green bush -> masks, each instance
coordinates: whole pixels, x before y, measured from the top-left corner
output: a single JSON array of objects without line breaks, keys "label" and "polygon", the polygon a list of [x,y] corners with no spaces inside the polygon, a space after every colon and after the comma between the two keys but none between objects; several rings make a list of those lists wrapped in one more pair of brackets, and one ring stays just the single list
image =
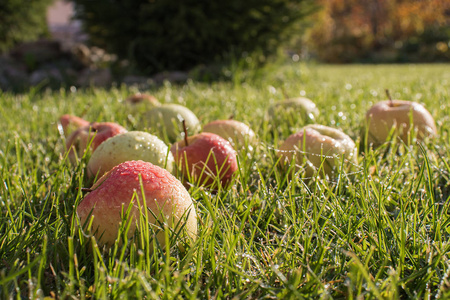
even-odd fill
[{"label": "green bush", "polygon": [[292,33],[301,34],[301,20],[313,10],[314,5],[312,0],[230,0],[226,1],[188,0],[107,0],[101,1],[75,0],[77,15],[84,23],[85,29],[91,38],[91,42],[123,58],[129,59],[131,63],[141,71],[148,74],[164,70],[186,70],[200,64],[210,64],[230,55],[240,55],[257,51],[265,55],[274,53],[280,44],[292,37]]},{"label": "green bush", "polygon": [[0,53],[4,52],[12,47],[16,44],[22,42],[37,39],[38,37],[47,33],[46,13],[48,7],[54,0],[2,0],[0,3]]}]

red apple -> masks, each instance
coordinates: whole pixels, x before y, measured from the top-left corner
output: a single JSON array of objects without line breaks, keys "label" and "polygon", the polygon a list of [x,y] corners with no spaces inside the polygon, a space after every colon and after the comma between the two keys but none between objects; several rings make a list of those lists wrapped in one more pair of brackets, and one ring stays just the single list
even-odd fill
[{"label": "red apple", "polygon": [[94,122],[79,128],[71,134],[68,138],[66,142],[66,147],[69,152],[69,158],[72,164],[76,164],[78,158],[82,157],[87,148],[90,142],[90,149],[93,151],[103,142],[109,138],[118,134],[123,133],[128,131],[123,127],[118,124],[109,122],[99,122],[101,123]]},{"label": "red apple", "polygon": [[203,132],[208,132],[216,134],[227,140],[238,150],[244,148],[253,149],[256,138],[254,131],[250,129],[250,127],[244,123],[236,120],[230,119],[225,120],[219,120],[213,121],[207,124],[203,128]]},{"label": "red apple", "polygon": [[337,171],[341,165],[342,157],[346,163],[356,163],[357,150],[354,142],[348,135],[337,129],[321,125],[312,124],[304,127],[303,129],[287,138],[280,147],[278,154],[281,158],[281,163],[289,165],[294,162],[297,170],[304,168],[306,177],[311,177],[320,169],[320,175],[325,176],[330,176]]},{"label": "red apple", "polygon": [[176,142],[172,145],[171,150],[178,168],[181,170],[185,177],[199,184],[212,188],[216,182],[217,177],[220,181],[221,185],[225,187],[229,183],[232,178],[234,173],[238,170],[236,152],[228,141],[217,135],[212,133],[203,132],[189,137],[187,139]]},{"label": "red apple", "polygon": [[[132,237],[136,229],[140,227],[140,213],[147,214],[148,225],[152,227],[161,246],[165,244],[163,224],[178,233],[183,225],[189,238],[195,241],[197,233],[197,218],[195,209],[190,195],[180,181],[166,170],[147,162],[139,161],[129,161],[120,164],[112,169],[97,181],[77,207],[77,212],[81,225],[88,224],[92,216],[92,227],[88,229],[94,235],[101,245],[105,244],[110,246],[115,242],[122,219],[121,214],[127,210],[133,200],[130,212],[131,222],[127,237]],[[146,211],[144,207],[144,199],[146,207],[152,212]]]},{"label": "red apple", "polygon": [[366,112],[366,120],[368,128],[365,129],[368,134],[367,139],[369,144],[373,144],[375,146],[379,146],[387,140],[392,129],[394,126],[394,131],[403,142],[408,143],[408,138],[411,128],[418,131],[416,136],[418,140],[422,140],[426,137],[432,136],[437,134],[435,122],[431,114],[419,103],[403,100],[387,100],[376,103]]},{"label": "red apple", "polygon": [[59,122],[63,129],[63,134],[67,137],[70,133],[79,128],[85,126],[89,125],[89,122],[79,117],[73,115],[67,114],[60,116]]}]

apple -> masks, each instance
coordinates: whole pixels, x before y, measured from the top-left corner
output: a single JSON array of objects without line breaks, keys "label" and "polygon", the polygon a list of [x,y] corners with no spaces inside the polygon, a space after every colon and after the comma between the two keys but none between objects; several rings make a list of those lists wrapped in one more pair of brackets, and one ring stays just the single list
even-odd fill
[{"label": "apple", "polygon": [[118,134],[123,133],[128,131],[123,127],[118,124],[110,122],[94,122],[79,128],[70,134],[66,141],[66,147],[69,152],[68,156],[72,164],[77,164],[77,158],[82,157],[87,148],[90,142],[90,149],[93,151],[103,142],[109,138]]},{"label": "apple", "polygon": [[125,102],[131,107],[135,110],[146,109],[150,109],[161,105],[157,98],[149,94],[143,93],[136,93],[126,98]]},{"label": "apple", "polygon": [[320,175],[325,177],[330,176],[335,172],[338,171],[341,164],[341,159],[344,158],[345,162],[356,163],[357,150],[354,141],[348,135],[337,129],[322,125],[312,124],[306,126],[300,131],[291,135],[284,141],[279,149],[278,154],[281,158],[280,160],[283,165],[288,165],[294,162],[297,170],[305,167],[305,174],[308,178],[312,176],[319,170],[321,170]]},{"label": "apple", "polygon": [[315,103],[309,99],[304,97],[298,97],[296,98],[291,98],[280,101],[273,104],[268,109],[266,117],[270,123],[274,126],[280,126],[278,125],[288,122],[290,126],[296,124],[300,119],[300,124],[305,125],[303,124],[314,122],[316,117],[319,115],[319,111],[317,108]]},{"label": "apple", "polygon": [[79,128],[85,126],[89,125],[89,121],[88,121],[76,116],[68,114],[65,114],[60,117],[59,122],[59,123],[62,127],[63,131],[62,133],[67,137],[70,133]]},{"label": "apple", "polygon": [[228,141],[213,133],[203,132],[186,138],[175,143],[171,146],[171,151],[175,159],[176,164],[186,178],[191,181],[210,188],[214,188],[217,178],[223,187],[226,187],[232,179],[234,173],[238,170],[237,159],[237,153]]},{"label": "apple", "polygon": [[140,131],[130,131],[113,136],[98,146],[91,156],[87,166],[88,172],[90,176],[100,176],[122,162],[134,160],[142,160],[167,169],[169,172],[173,172],[174,166],[174,158],[167,145],[157,137],[149,133]]},{"label": "apple", "polygon": [[207,132],[214,133],[229,141],[235,149],[239,149],[248,148],[249,150],[254,149],[252,145],[256,142],[256,137],[255,133],[249,126],[242,122],[236,120],[230,119],[225,120],[219,120],[213,121],[203,126],[203,132]]},{"label": "apple", "polygon": [[369,145],[379,146],[387,140],[394,126],[394,131],[403,142],[408,143],[408,138],[411,128],[418,131],[416,136],[418,140],[422,140],[427,137],[436,135],[437,131],[434,119],[428,110],[422,105],[418,103],[404,100],[387,100],[376,103],[366,112],[366,126],[369,126],[363,129],[368,133],[367,140]]},{"label": "apple", "polygon": [[93,234],[100,245],[112,246],[118,235],[118,230],[122,220],[122,214],[126,212],[131,204],[130,217],[131,222],[127,237],[132,237],[137,227],[143,231],[140,215],[144,213],[149,224],[156,234],[156,239],[162,247],[165,245],[164,226],[168,226],[169,229],[179,232],[183,225],[188,239],[195,240],[197,235],[197,218],[195,209],[190,195],[181,182],[166,170],[148,162],[140,161],[127,161],[116,166],[101,177],[92,187],[89,192],[79,204],[76,210],[82,227],[89,223],[92,217],[92,226],[86,230]]},{"label": "apple", "polygon": [[192,135],[200,131],[200,122],[194,113],[186,107],[178,104],[163,104],[160,106],[154,108],[147,112],[146,117],[148,124],[152,130],[157,130],[159,136],[167,136],[169,141],[173,142],[184,137],[184,132],[181,126],[182,122],[184,119],[189,135]]}]

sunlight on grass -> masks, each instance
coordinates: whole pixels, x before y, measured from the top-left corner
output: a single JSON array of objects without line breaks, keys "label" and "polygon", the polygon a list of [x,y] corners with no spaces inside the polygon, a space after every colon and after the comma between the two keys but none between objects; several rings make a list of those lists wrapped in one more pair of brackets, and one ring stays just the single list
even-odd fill
[{"label": "sunlight on grass", "polygon": [[[143,130],[157,134],[139,114],[132,115],[123,101],[136,88],[116,87],[109,90],[100,89],[45,91],[34,91],[21,95],[0,92],[0,167],[1,182],[0,191],[0,293],[2,297],[117,298],[203,298],[355,298],[407,298],[450,297],[450,249],[450,184],[449,104],[450,70],[449,65],[343,66],[306,65],[300,64],[271,66],[253,73],[237,69],[235,80],[209,84],[189,81],[184,85],[165,84],[147,91],[163,102],[184,104],[198,116],[202,124],[234,115],[234,119],[247,123],[257,133],[258,142],[252,151],[238,151],[239,170],[232,186],[213,192],[193,184],[188,186],[196,207],[199,223],[198,238],[192,246],[181,249],[175,244],[176,232],[164,231],[167,244],[162,249],[145,226],[130,239],[125,238],[129,223],[124,222],[116,244],[109,249],[100,247],[93,237],[82,233],[75,213],[83,196],[82,188],[91,184],[86,175],[87,154],[77,166],[72,166],[64,153],[65,142],[57,127],[58,116],[68,113],[80,116],[88,120],[117,122],[129,130]],[[330,178],[307,178],[303,171],[290,166],[281,169],[276,152],[282,141],[305,125],[298,120],[291,120],[274,132],[265,116],[268,106],[286,97],[306,96],[315,102],[320,112],[316,119],[317,123],[341,129],[352,138],[361,150],[356,164]],[[436,119],[439,136],[424,143],[407,145],[395,140],[376,149],[365,147],[362,135],[365,112],[372,104],[385,99],[384,89],[389,89],[395,98],[422,102]]]}]

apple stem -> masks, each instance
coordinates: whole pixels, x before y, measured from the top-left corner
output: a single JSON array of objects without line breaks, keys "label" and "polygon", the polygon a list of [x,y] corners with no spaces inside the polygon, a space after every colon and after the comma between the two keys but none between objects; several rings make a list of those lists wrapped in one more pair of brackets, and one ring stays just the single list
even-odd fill
[{"label": "apple stem", "polygon": [[385,92],[387,96],[387,97],[389,100],[389,106],[392,107],[393,107],[393,102],[392,98],[388,89],[386,89]]},{"label": "apple stem", "polygon": [[182,121],[182,124],[184,132],[184,136],[185,146],[188,146],[188,134],[186,124],[184,118]]},{"label": "apple stem", "polygon": [[82,187],[81,190],[83,192],[92,192],[93,190],[94,189],[86,188]]},{"label": "apple stem", "polygon": [[228,119],[229,120],[233,120],[235,116],[234,114],[231,114]]},{"label": "apple stem", "polygon": [[96,132],[99,130],[95,127],[93,126],[96,126],[96,122],[91,122],[89,123],[90,129],[90,131],[92,132]]}]

